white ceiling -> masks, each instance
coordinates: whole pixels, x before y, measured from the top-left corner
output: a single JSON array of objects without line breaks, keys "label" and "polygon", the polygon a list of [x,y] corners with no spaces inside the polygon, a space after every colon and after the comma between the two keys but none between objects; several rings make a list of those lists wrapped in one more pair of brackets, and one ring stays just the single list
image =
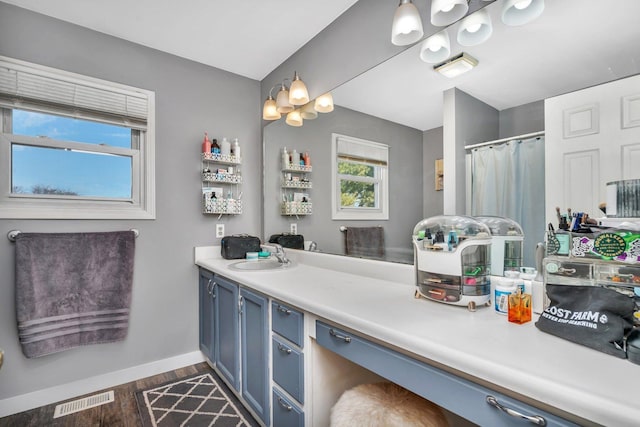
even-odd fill
[{"label": "white ceiling", "polygon": [[499,110],[505,109],[631,75],[640,73],[640,26],[637,22],[640,12],[640,1],[636,0],[546,0],[544,13],[533,22],[519,27],[507,27],[500,21],[500,12],[503,2],[499,0],[487,6],[493,22],[493,34],[489,40],[478,46],[462,48],[455,40],[457,24],[449,29],[452,56],[464,50],[480,61],[474,70],[451,80],[433,71],[433,65],[422,62],[419,58],[420,43],[334,90],[333,95],[336,104],[422,130],[426,130],[441,126],[443,119],[442,105],[444,90],[456,87]]},{"label": "white ceiling", "polygon": [[188,0],[184,1],[168,0],[1,0],[12,4],[88,28],[257,80],[261,80],[356,2],[358,0],[332,0],[312,1],[290,0]]},{"label": "white ceiling", "polygon": [[[486,43],[463,50],[479,60],[479,66],[465,75],[450,80],[433,71],[432,66],[419,60],[419,43],[393,58],[334,90],[336,104],[400,123],[421,130],[428,130],[442,125],[442,94],[445,90],[456,87],[500,110],[630,75],[640,73],[640,26],[635,22],[640,14],[640,0],[547,0],[541,17],[523,27],[507,27],[501,23],[499,13],[503,0],[487,5],[493,20],[493,35]],[[18,6],[254,79],[261,80],[352,5],[356,0],[303,1],[299,0],[245,0],[233,1],[207,0],[171,1],[165,0],[0,0]],[[456,24],[449,29],[453,55],[463,51],[455,42]]]}]

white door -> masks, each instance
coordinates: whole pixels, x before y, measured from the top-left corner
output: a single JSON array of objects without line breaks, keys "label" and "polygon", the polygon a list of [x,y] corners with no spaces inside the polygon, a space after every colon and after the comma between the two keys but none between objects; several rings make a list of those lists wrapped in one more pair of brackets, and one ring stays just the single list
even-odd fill
[{"label": "white door", "polygon": [[556,207],[560,207],[562,214],[569,208],[574,212],[584,212],[595,218],[604,216],[598,205],[606,201],[606,182],[640,178],[640,75],[630,77],[545,100],[545,203],[546,221],[557,226]]}]

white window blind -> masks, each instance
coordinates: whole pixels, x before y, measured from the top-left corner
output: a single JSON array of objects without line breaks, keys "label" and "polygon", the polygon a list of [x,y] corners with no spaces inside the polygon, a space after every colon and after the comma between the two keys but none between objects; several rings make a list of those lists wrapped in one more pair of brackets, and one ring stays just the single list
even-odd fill
[{"label": "white window blind", "polygon": [[350,160],[381,165],[387,165],[388,161],[388,145],[383,144],[370,141],[361,140],[351,137],[339,135],[335,135],[337,142],[337,153],[338,157],[346,160]]},{"label": "white window blind", "polygon": [[143,91],[137,91],[116,84],[104,85],[99,80],[71,73],[50,70],[46,67],[36,66],[17,60],[0,56],[0,107],[17,108],[58,114],[76,118],[87,119],[108,123],[122,125],[146,131],[149,111],[149,96]]}]

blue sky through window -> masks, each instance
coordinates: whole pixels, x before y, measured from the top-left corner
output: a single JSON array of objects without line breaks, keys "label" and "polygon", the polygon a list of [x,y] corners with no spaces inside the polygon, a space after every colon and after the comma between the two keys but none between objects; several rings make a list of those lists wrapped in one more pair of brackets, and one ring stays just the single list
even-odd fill
[{"label": "blue sky through window", "polygon": [[[132,161],[130,157],[70,151],[69,150],[30,146],[13,143],[12,148],[12,188],[17,192],[30,194],[34,192],[34,186],[39,186],[79,195],[112,198],[132,198]],[[13,109],[13,134],[37,137],[45,136],[52,139],[127,148],[131,148],[131,132],[129,128],[46,114]]]}]

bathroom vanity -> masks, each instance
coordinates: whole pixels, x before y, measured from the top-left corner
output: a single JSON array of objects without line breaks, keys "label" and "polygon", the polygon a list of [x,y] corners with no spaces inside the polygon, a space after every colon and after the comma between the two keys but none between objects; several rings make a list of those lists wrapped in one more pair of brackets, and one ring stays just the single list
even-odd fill
[{"label": "bathroom vanity", "polygon": [[[203,339],[202,333],[216,317],[201,307],[201,347],[207,358],[264,425],[283,426],[325,426],[329,424],[330,409],[344,391],[358,384],[386,378],[436,403],[448,411],[450,417],[460,417],[479,425],[503,426],[512,425],[637,425],[640,420],[640,408],[635,402],[633,385],[640,384],[640,366],[538,331],[532,322],[522,325],[513,324],[490,308],[480,307],[476,312],[414,297],[415,281],[413,266],[290,250],[286,253],[293,261],[292,268],[266,271],[241,271],[228,267],[235,262],[221,259],[219,247],[195,248],[195,264],[200,267],[201,296],[206,301],[212,287],[208,278],[236,286],[238,295],[252,295],[252,316],[237,315],[230,321],[233,334],[239,341],[253,327],[252,350],[247,352],[248,342],[238,344],[232,352],[241,367],[231,382],[225,374],[225,363],[216,363],[215,343]],[[509,409],[528,417],[529,423],[506,413]],[[246,300],[238,308],[245,310]]]}]

